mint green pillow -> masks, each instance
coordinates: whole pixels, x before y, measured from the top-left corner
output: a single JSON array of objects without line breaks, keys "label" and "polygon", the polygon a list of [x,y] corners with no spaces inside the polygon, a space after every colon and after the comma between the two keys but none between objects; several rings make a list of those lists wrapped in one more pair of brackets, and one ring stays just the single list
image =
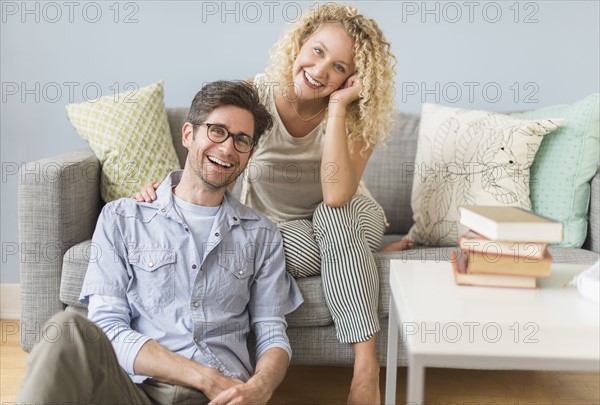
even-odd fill
[{"label": "mint green pillow", "polygon": [[590,182],[597,170],[600,153],[600,134],[599,101],[600,95],[595,93],[571,105],[561,105],[513,114],[513,116],[525,119],[560,118],[565,119],[558,129],[544,137],[531,168],[530,195],[533,212],[564,222],[564,240],[557,246],[580,248],[586,239],[588,223],[588,212],[590,196]]}]

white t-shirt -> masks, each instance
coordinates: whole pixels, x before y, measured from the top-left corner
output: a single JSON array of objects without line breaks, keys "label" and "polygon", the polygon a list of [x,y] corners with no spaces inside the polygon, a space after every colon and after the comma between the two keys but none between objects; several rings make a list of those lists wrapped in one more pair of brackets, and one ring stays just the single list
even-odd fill
[{"label": "white t-shirt", "polygon": [[190,230],[193,236],[199,256],[203,261],[205,253],[205,245],[206,241],[210,240],[209,236],[215,219],[221,205],[213,207],[200,206],[187,202],[173,194],[175,207],[178,212]]}]

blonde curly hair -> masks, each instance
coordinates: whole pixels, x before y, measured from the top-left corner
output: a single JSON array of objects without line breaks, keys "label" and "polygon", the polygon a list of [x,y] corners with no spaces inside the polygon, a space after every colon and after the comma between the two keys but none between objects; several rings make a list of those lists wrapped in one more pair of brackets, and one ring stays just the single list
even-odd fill
[{"label": "blonde curly hair", "polygon": [[388,131],[392,124],[395,85],[394,82],[396,59],[390,50],[391,45],[385,37],[375,20],[367,18],[360,14],[356,8],[344,5],[328,3],[306,13],[291,28],[272,48],[270,54],[270,63],[265,72],[269,78],[280,83],[290,83],[292,79],[292,66],[306,40],[325,23],[336,23],[342,25],[354,43],[353,50],[356,75],[361,79],[363,87],[358,102],[353,102],[346,111],[347,134],[350,145],[354,142],[363,142],[362,153],[379,142],[386,140]]}]

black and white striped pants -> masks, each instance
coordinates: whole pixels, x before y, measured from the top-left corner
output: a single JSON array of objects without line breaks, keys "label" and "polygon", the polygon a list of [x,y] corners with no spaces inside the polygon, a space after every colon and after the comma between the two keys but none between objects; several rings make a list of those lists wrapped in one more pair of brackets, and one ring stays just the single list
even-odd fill
[{"label": "black and white striped pants", "polygon": [[297,220],[280,223],[279,228],[283,237],[287,270],[296,278],[312,276],[321,274],[325,298],[334,321],[338,340],[343,343],[354,343],[366,341],[380,330],[378,315],[379,276],[373,253],[380,248],[385,227],[385,221],[382,208],[371,198],[364,196],[354,196],[347,204],[338,208],[332,208],[322,203],[317,207],[312,220]]}]

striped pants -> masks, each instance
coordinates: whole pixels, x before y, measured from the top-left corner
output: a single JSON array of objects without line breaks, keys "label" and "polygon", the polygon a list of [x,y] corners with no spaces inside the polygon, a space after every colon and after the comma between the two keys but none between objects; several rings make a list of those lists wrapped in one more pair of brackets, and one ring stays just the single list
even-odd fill
[{"label": "striped pants", "polygon": [[280,223],[279,228],[283,237],[287,269],[293,277],[300,278],[321,274],[325,297],[335,325],[338,340],[343,343],[354,343],[366,341],[380,330],[378,315],[379,276],[373,253],[379,249],[385,228],[385,221],[382,208],[371,198],[364,196],[354,196],[347,204],[338,208],[332,208],[322,203],[317,207],[312,220],[297,220]]}]

